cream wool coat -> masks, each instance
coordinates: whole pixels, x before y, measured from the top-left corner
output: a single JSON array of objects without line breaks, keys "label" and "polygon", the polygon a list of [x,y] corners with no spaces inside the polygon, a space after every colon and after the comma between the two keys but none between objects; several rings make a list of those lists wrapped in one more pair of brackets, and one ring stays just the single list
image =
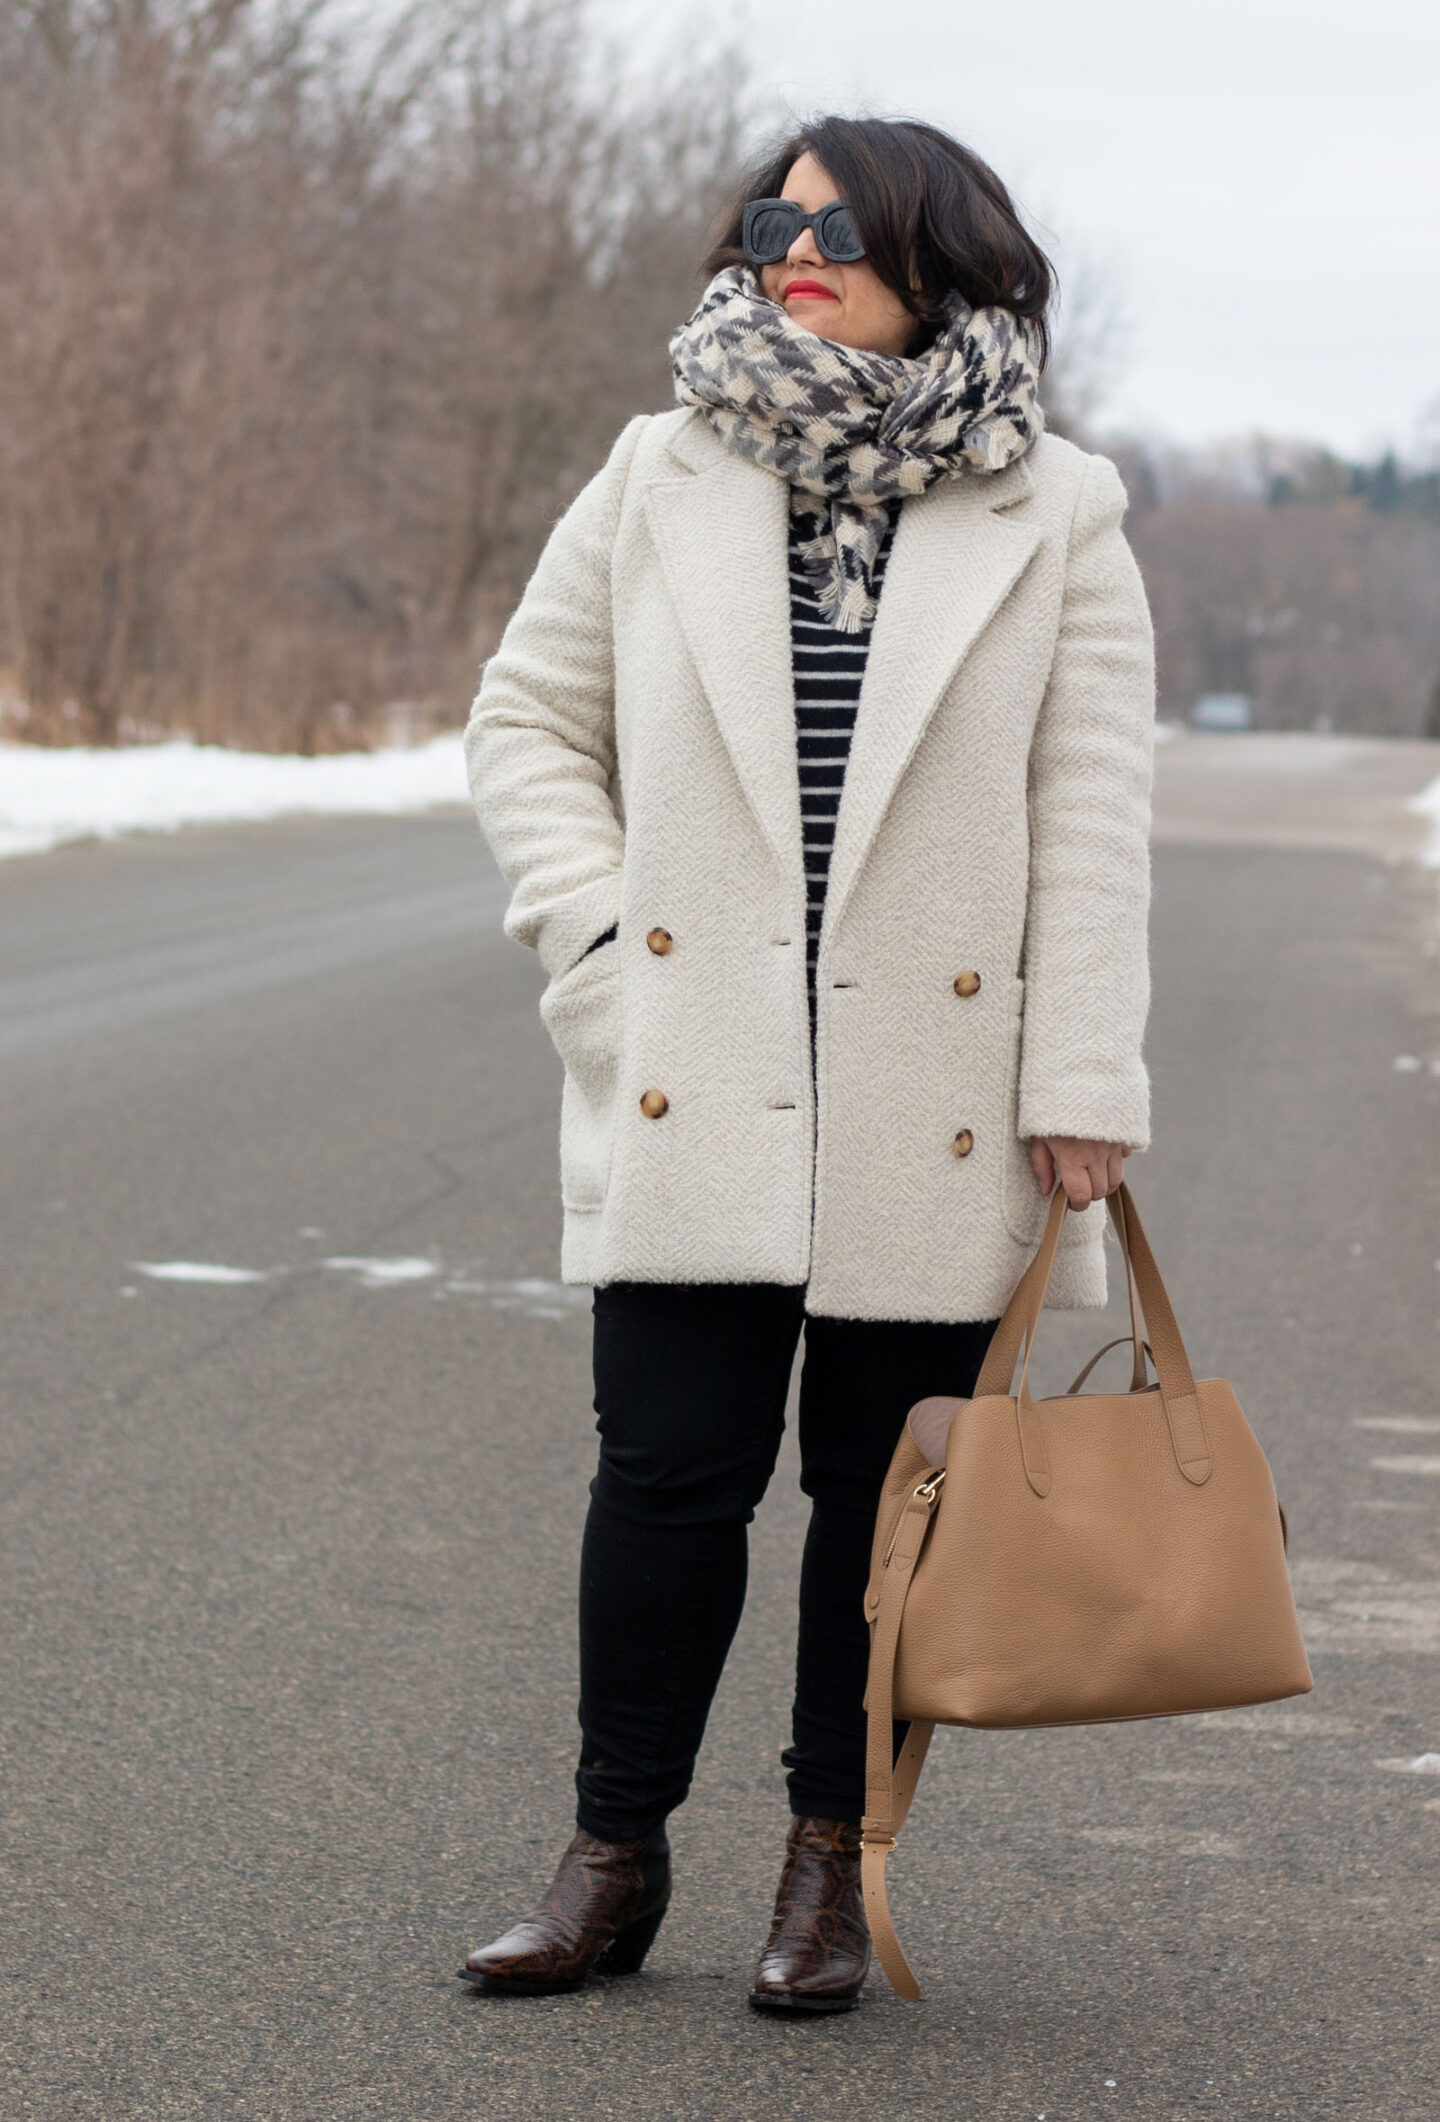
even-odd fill
[{"label": "cream wool coat", "polygon": [[[1125,494],[1113,466],[1049,435],[1002,474],[945,480],[903,505],[872,640],[836,832],[818,960],[818,1031],[813,1081],[805,977],[805,898],[789,632],[786,485],[728,451],[692,409],[635,419],[555,530],[483,679],[466,738],[479,819],[512,890],[506,932],[536,949],[551,979],[540,1010],[565,1066],[560,1145],[566,1281],[805,1282],[812,1314],[952,1322],[997,1316],[1039,1235],[1045,1208],[1028,1161],[1027,1137],[1063,1134],[1146,1144],[1148,834],[1153,718],[1152,635],[1140,578],[1121,531]],[[1103,1205],[1069,1219],[1051,1302],[1104,1302]],[[658,1118],[641,1109],[647,1090],[669,1101]],[[964,971],[980,974],[978,992],[956,993]],[[615,922],[619,941],[583,954]],[[656,929],[674,940],[660,955],[646,941]]]}]

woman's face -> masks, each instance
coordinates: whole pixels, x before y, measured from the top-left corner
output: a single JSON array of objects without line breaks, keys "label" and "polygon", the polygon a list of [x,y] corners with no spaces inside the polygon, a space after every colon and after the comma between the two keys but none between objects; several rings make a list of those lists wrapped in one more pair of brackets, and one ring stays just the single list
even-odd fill
[{"label": "woman's face", "polygon": [[[865,259],[853,264],[832,263],[821,256],[812,228],[802,229],[784,260],[761,270],[762,291],[804,329],[842,346],[889,355],[903,356],[916,330],[916,320]],[[838,197],[838,188],[815,156],[808,152],[795,162],[784,181],[782,196],[813,212]]]}]

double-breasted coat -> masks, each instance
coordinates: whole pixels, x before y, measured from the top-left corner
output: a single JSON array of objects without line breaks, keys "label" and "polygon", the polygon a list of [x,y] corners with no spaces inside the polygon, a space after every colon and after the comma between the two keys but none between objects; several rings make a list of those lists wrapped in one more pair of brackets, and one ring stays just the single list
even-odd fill
[{"label": "double-breasted coat", "polygon": [[[683,410],[635,419],[554,531],[483,678],[466,736],[479,819],[511,888],[507,933],[537,950],[550,979],[540,1010],[565,1067],[560,1142],[566,1280],[805,1283],[812,1314],[959,1321],[998,1315],[1037,1238],[1045,1208],[1028,1161],[1028,1137],[1063,1134],[1146,1144],[1148,833],[1154,707],[1152,633],[1139,574],[1121,531],[1125,494],[1114,466],[1048,434],[1003,473],[945,479],[903,504],[875,625],[836,829],[819,951],[814,1056],[806,991],[805,896],[789,629],[786,484],[725,448],[699,413]],[[1103,1206],[1069,1218],[1051,1302],[1104,1301]],[[617,941],[588,949],[614,923]]]}]

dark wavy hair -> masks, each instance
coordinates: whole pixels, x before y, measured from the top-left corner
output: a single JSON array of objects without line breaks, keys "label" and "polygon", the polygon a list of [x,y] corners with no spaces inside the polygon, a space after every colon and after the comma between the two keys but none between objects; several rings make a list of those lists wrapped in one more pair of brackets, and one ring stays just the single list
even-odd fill
[{"label": "dark wavy hair", "polygon": [[770,150],[751,168],[723,224],[723,232],[703,263],[707,277],[727,266],[743,263],[742,212],[750,198],[781,196],[788,171],[805,152],[812,153],[835,182],[878,277],[897,295],[918,322],[912,354],[932,344],[945,320],[945,299],[957,291],[971,307],[999,306],[1031,321],[1037,332],[1042,367],[1050,352],[1048,312],[1057,289],[1053,265],[1025,228],[1005,184],[979,156],[939,128],[917,121],[832,116],[819,117]]}]

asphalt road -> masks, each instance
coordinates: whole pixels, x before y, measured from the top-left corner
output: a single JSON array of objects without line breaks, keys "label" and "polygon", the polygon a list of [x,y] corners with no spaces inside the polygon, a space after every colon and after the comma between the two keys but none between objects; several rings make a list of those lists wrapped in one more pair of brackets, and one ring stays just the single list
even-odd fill
[{"label": "asphalt road", "polygon": [[[1276,1467],[1318,1685],[1307,1701],[1226,1717],[1074,1733],[942,1735],[893,1871],[896,1912],[926,1992],[913,2008],[877,1984],[853,2017],[790,2027],[744,2008],[785,1828],[780,1774],[802,1509],[787,1460],[756,1528],[751,1600],[690,1804],[674,1823],[678,1898],[643,1976],[566,1999],[497,2003],[454,1982],[459,1955],[527,1903],[566,1837],[573,1742],[572,1570],[591,1453],[585,1297],[556,1288],[556,1069],[536,1017],[538,969],[498,935],[499,890],[467,818],[291,824],[77,847],[0,868],[0,1511],[0,2116],[58,2118],[755,2118],[1325,2118],[1433,2122],[1439,2112],[1440,1778],[1404,1766],[1440,1748],[1440,1267],[1436,880],[1403,858],[1405,829],[1355,825],[1334,772],[1318,812],[1303,771],[1274,767],[1264,816],[1238,829],[1203,745],[1164,764],[1155,910],[1157,1145],[1131,1172],[1198,1365],[1230,1375]],[[1114,1326],[1057,1315],[1041,1352],[1054,1390]]]}]

